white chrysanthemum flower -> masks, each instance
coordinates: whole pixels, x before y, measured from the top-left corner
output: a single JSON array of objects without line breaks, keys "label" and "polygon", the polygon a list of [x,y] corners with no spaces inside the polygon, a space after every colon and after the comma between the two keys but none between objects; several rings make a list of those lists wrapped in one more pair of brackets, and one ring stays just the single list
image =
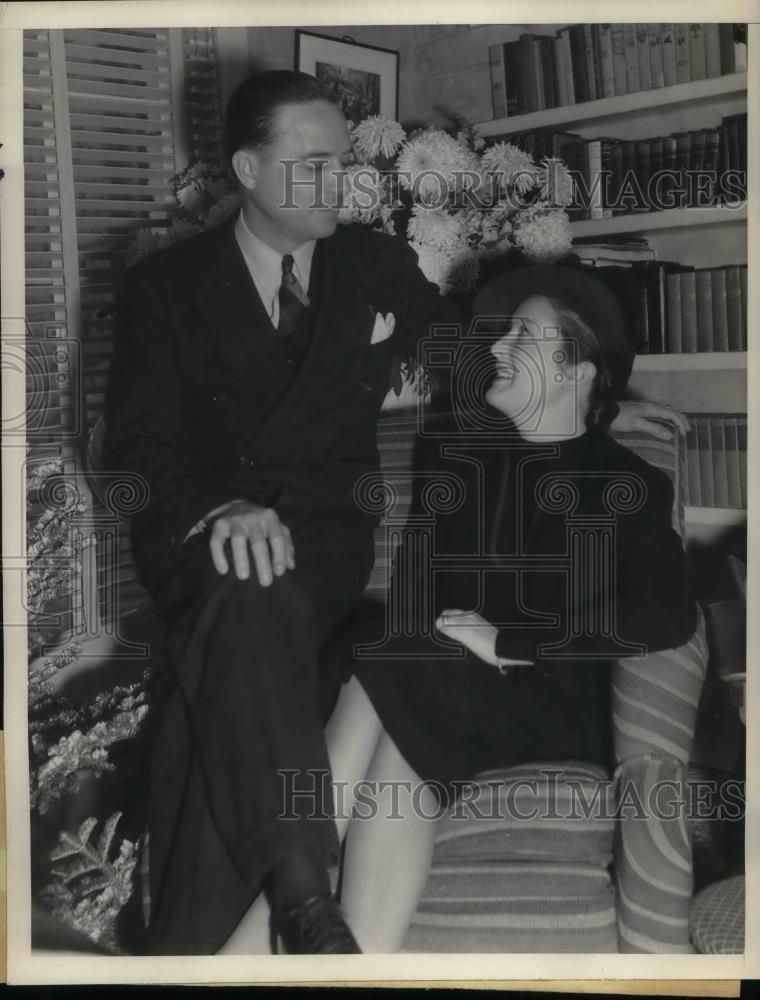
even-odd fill
[{"label": "white chrysanthemum flower", "polygon": [[434,248],[440,250],[449,250],[463,247],[466,234],[467,221],[463,213],[451,213],[441,209],[427,208],[423,205],[414,205],[412,216],[407,227],[407,235],[414,243]]},{"label": "white chrysanthemum flower", "polygon": [[558,158],[548,157],[543,160],[539,169],[538,180],[542,200],[554,205],[566,207],[572,203],[573,197],[573,180],[565,164]]},{"label": "white chrysanthemum flower", "polygon": [[570,250],[572,241],[569,220],[565,210],[548,208],[538,205],[526,210],[518,215],[513,233],[514,242],[530,259],[542,262],[555,260],[565,255]]},{"label": "white chrysanthemum flower", "polygon": [[478,258],[472,250],[447,251],[411,242],[410,244],[417,254],[419,267],[427,279],[438,285],[441,296],[453,291],[467,291],[473,287],[479,272]]},{"label": "white chrysanthemum flower", "polygon": [[492,146],[483,153],[481,163],[484,171],[496,175],[504,188],[514,185],[519,194],[523,194],[530,190],[537,182],[538,175],[536,166],[532,156],[528,153],[509,143],[502,141]]},{"label": "white chrysanthemum flower", "polygon": [[378,170],[366,164],[357,164],[347,169],[345,198],[343,206],[339,210],[338,221],[343,224],[354,223],[370,224],[380,217],[380,210],[387,200],[387,192],[383,178]]},{"label": "white chrysanthemum flower", "polygon": [[400,183],[424,202],[445,201],[451,191],[455,176],[458,172],[477,171],[479,165],[477,156],[446,133],[433,128],[429,129],[410,139],[402,146],[396,162]]},{"label": "white chrysanthemum flower", "polygon": [[352,128],[351,133],[356,153],[360,158],[370,161],[381,155],[386,158],[394,156],[406,137],[405,131],[398,122],[380,115],[371,115]]}]

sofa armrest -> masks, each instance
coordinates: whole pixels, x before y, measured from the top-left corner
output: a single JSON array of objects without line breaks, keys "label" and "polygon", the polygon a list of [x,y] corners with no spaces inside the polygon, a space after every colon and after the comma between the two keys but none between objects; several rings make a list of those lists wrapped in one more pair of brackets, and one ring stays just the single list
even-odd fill
[{"label": "sofa armrest", "polygon": [[693,886],[691,839],[686,816],[688,804],[688,768],[700,695],[707,666],[707,649],[704,618],[699,610],[697,628],[691,640],[679,648],[618,661],[613,670],[613,716],[615,753],[618,766],[615,774],[618,817],[615,852],[615,873],[619,950],[623,952],[664,953],[692,953],[688,923]]}]

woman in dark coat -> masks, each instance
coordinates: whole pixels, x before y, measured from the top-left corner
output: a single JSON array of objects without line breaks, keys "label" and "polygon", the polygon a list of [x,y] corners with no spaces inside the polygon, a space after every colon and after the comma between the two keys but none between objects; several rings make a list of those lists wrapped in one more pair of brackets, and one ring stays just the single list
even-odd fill
[{"label": "woman in dark coat", "polygon": [[478,328],[490,330],[496,373],[485,397],[494,417],[501,413],[509,422],[487,421],[481,431],[452,437],[427,458],[427,473],[459,483],[460,502],[437,517],[432,547],[439,573],[417,568],[407,593],[428,595],[429,616],[420,615],[403,636],[387,641],[380,659],[358,659],[328,729],[331,758],[345,757],[349,730],[367,740],[356,761],[371,760],[365,785],[338,803],[339,827],[356,806],[346,845],[342,905],[363,951],[386,952],[400,948],[427,878],[435,830],[432,819],[479,771],[531,761],[571,759],[611,763],[610,663],[619,657],[679,646],[694,633],[695,615],[680,538],[672,527],[673,488],[668,478],[607,435],[634,360],[616,298],[588,272],[548,265],[508,273],[487,284],[475,302],[475,315],[489,319]]}]

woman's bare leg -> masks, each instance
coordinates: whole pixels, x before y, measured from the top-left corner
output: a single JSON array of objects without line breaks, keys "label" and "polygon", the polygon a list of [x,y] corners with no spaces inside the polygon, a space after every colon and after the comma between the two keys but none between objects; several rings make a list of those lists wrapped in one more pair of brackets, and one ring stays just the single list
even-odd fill
[{"label": "woman's bare leg", "polygon": [[379,807],[368,820],[357,816],[351,825],[346,842],[341,903],[346,918],[362,950],[368,953],[392,953],[400,950],[426,884],[433,850],[438,799],[411,768],[388,735],[383,732],[367,776],[368,786],[380,781],[398,783],[395,797],[391,799],[387,785],[384,793],[380,788],[375,800]]},{"label": "woman's bare leg", "polygon": [[[377,747],[382,730],[382,725],[369,699],[356,678],[352,678],[343,688],[325,731],[328,754],[333,780],[337,827],[340,840],[344,838],[352,812],[356,785],[364,778]],[[270,908],[265,896],[261,892],[217,954],[271,954],[269,924]]]}]

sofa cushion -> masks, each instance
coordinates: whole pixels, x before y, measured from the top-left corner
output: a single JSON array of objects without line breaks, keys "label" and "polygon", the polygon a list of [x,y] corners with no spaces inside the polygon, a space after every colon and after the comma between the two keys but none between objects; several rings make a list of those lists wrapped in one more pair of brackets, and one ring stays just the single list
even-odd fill
[{"label": "sofa cushion", "polygon": [[702,954],[742,954],[745,946],[745,876],[735,876],[713,884],[701,891],[695,898],[692,905],[689,924],[691,936],[696,948]]},{"label": "sofa cushion", "polygon": [[605,771],[596,765],[560,760],[550,764],[534,763],[484,772],[477,776],[473,795],[456,802],[440,821],[436,836],[434,863],[476,861],[546,861],[607,866],[612,858],[614,834],[614,802],[613,787]]},{"label": "sofa cushion", "polygon": [[614,895],[608,872],[596,865],[519,862],[515,864],[459,861],[433,864],[425,892],[411,925],[402,950],[406,952],[473,953],[481,952],[534,953],[608,953],[617,951]]}]

